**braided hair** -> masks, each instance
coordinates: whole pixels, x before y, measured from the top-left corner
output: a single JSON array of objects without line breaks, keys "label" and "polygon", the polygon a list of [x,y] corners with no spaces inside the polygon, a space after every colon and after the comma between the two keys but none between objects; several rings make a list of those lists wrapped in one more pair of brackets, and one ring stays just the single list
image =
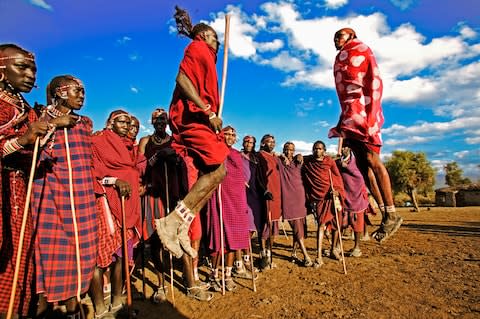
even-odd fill
[{"label": "braided hair", "polygon": [[178,34],[185,36],[191,39],[195,39],[195,38],[199,33],[210,30],[214,29],[208,25],[204,23],[199,23],[194,26],[187,11],[175,5],[175,12],[174,16],[176,23]]}]

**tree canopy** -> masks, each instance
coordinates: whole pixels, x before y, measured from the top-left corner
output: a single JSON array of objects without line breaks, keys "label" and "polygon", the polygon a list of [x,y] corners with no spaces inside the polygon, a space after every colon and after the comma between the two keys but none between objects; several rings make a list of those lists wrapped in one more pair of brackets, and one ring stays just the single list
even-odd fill
[{"label": "tree canopy", "polygon": [[422,152],[414,153],[410,151],[394,151],[391,157],[385,164],[390,176],[394,193],[403,192],[409,195],[417,211],[419,210],[418,203],[415,195],[419,192],[426,194],[427,192],[432,191],[435,183],[435,170],[428,161],[426,155]]},{"label": "tree canopy", "polygon": [[466,184],[471,184],[471,180],[470,179],[463,176],[463,171],[458,165],[455,161],[448,163],[444,166],[445,176],[445,183],[450,186],[456,186]]}]

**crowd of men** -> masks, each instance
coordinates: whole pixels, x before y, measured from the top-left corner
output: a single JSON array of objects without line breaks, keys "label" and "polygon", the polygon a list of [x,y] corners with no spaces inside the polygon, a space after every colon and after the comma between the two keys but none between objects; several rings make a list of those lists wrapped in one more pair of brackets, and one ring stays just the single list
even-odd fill
[{"label": "crowd of men", "polygon": [[[169,111],[157,107],[150,118],[155,132],[136,141],[140,123],[136,117],[122,110],[111,112],[102,131],[92,132],[92,120],[78,113],[84,103],[85,89],[80,79],[70,75],[56,76],[47,86],[47,105],[31,107],[21,93],[29,93],[35,84],[37,71],[33,54],[14,44],[0,44],[0,140],[2,193],[0,223],[0,314],[49,318],[53,304],[65,304],[65,318],[83,318],[81,301],[87,293],[94,304],[95,318],[114,318],[124,306],[122,302],[123,287],[139,250],[148,245],[159,282],[150,300],[157,303],[168,299],[163,276],[167,253],[182,260],[184,285],[187,296],[200,301],[210,301],[214,291],[234,291],[237,287],[234,277],[256,280],[258,269],[274,268],[272,248],[283,219],[288,221],[293,233],[292,256],[298,263],[297,249],[302,250],[304,267],[322,267],[324,255],[341,261],[343,252],[338,244],[340,229],[351,226],[355,234],[355,247],[346,255],[361,257],[360,240],[372,209],[368,200],[368,189],[382,212],[382,223],[372,236],[380,242],[392,235],[401,225],[403,219],[395,212],[388,174],[379,157],[381,144],[380,131],[383,121],[381,106],[382,83],[372,51],[357,39],[353,29],[343,28],[334,35],[335,46],[339,50],[334,67],[335,82],[342,110],[339,122],[330,132],[330,137],[339,137],[339,158],[335,160],[326,154],[325,144],[321,141],[314,142],[311,156],[295,155],[295,144],[286,142],[281,155],[275,153],[275,137],[269,134],[263,136],[256,152],[256,137],[248,135],[243,138],[242,151],[232,147],[237,140],[236,131],[232,126],[222,127],[215,62],[218,50],[217,33],[204,23],[193,25],[186,11],[176,7],[175,17],[179,33],[192,39],[181,62]],[[317,255],[312,261],[305,246],[307,213],[314,214],[317,224]],[[198,270],[199,254],[209,257],[210,272],[207,280],[201,281]],[[256,233],[260,250],[257,267],[253,263],[251,239]],[[108,270],[111,290],[109,299],[104,294],[106,269]],[[331,234],[331,246],[326,251],[322,249],[326,230]],[[167,124],[173,134],[166,134]]]}]

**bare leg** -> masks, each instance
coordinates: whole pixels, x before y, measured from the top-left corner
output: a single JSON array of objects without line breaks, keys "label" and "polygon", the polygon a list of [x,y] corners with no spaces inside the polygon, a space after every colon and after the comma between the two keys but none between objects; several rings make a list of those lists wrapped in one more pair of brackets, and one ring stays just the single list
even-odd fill
[{"label": "bare leg", "polygon": [[314,267],[317,268],[321,267],[323,265],[322,254],[322,247],[323,241],[325,224],[319,224],[317,230],[317,257],[314,264]]},{"label": "bare leg", "polygon": [[190,239],[188,236],[188,230],[195,214],[197,214],[209,199],[211,195],[224,178],[226,173],[225,167],[222,163],[216,169],[201,176],[193,186],[183,201],[178,204],[174,211],[164,218],[156,220],[156,229],[162,244],[178,258],[182,256],[184,251],[193,257],[197,257],[197,253],[191,246]]},{"label": "bare leg", "polygon": [[124,258],[117,258],[113,265],[111,276],[112,292],[112,299],[111,303],[112,307],[117,307],[122,304],[123,277],[122,274],[122,259]]},{"label": "bare leg", "polygon": [[67,312],[67,314],[75,314],[79,312],[79,305],[77,300],[76,297],[71,297],[73,298],[69,298],[65,303]]},{"label": "bare leg", "polygon": [[41,317],[44,316],[48,309],[48,303],[44,295],[45,294],[39,294],[38,297],[38,305],[37,309],[36,314],[37,317]]},{"label": "bare leg", "polygon": [[92,281],[90,285],[89,292],[95,308],[96,315],[104,313],[107,309],[104,302],[103,283],[103,274],[104,270],[100,268],[96,267],[93,276]]}]

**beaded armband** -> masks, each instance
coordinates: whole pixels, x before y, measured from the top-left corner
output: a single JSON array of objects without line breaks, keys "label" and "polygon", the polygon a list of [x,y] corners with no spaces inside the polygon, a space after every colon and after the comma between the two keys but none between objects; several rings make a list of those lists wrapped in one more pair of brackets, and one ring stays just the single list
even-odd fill
[{"label": "beaded armband", "polygon": [[180,218],[186,223],[190,224],[193,220],[195,216],[188,207],[187,208],[185,204],[183,201],[179,201],[175,209],[175,211]]},{"label": "beaded armband", "polygon": [[115,177],[106,177],[102,179],[101,182],[102,185],[115,185],[115,184],[117,180],[117,178]]},{"label": "beaded armband", "polygon": [[24,148],[23,146],[18,143],[18,139],[16,137],[5,142],[4,146],[3,147],[3,156],[6,156],[15,152],[19,150]]}]

